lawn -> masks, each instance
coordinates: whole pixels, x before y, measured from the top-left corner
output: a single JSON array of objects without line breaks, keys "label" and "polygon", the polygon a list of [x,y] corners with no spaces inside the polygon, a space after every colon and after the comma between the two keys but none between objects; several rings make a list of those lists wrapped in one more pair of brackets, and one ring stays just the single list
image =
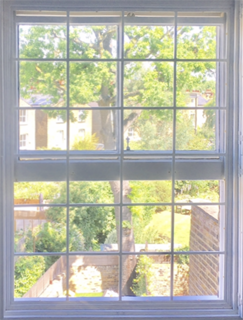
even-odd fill
[{"label": "lawn", "polygon": [[97,293],[75,293],[75,297],[103,297],[103,292],[99,292]]},{"label": "lawn", "polygon": [[[155,237],[161,235],[165,236],[169,238],[171,237],[171,212],[167,211],[163,211],[163,212],[158,213],[153,216],[152,220],[146,228],[148,233],[152,233],[154,238]],[[191,216],[177,213],[175,213],[175,227],[174,234],[175,238],[174,239],[175,244],[180,244],[182,247],[189,246]]]}]

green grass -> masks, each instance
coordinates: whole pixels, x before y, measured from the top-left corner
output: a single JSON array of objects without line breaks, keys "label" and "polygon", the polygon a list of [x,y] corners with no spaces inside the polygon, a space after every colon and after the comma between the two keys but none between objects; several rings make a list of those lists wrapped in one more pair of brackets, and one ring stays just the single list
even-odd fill
[{"label": "green grass", "polygon": [[103,293],[101,292],[97,292],[99,293],[77,293],[76,292],[75,297],[103,297]]},{"label": "green grass", "polygon": [[[148,226],[146,228],[146,232],[150,233],[151,238],[153,237],[154,239],[159,238],[159,235],[165,236],[169,238],[171,237],[171,212],[167,211],[163,211],[163,212],[155,214],[152,219]],[[182,247],[189,246],[190,228],[191,220],[191,216],[189,215],[185,215],[177,213],[175,213],[175,238],[174,240],[175,244],[180,244]]]}]

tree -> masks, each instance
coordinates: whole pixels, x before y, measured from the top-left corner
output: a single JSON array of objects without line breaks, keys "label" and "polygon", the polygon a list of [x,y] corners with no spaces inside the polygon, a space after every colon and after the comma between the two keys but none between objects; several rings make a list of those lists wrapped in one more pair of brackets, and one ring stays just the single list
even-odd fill
[{"label": "tree", "polygon": [[[133,148],[140,150],[168,150],[172,148],[173,113],[169,110],[157,110],[152,107],[167,107],[173,106],[173,62],[140,62],[125,62],[124,77],[124,106],[129,107],[139,106],[152,108],[150,110],[134,109],[124,114],[124,132],[133,127],[138,130],[141,138],[140,142],[132,144]],[[69,106],[74,107],[81,107],[95,101],[99,107],[108,107],[115,106],[117,98],[116,85],[116,72],[117,64],[109,59],[116,57],[116,46],[117,30],[115,26],[105,25],[89,27],[70,26],[70,58],[92,59],[97,58],[107,60],[96,62],[70,62],[70,83]],[[20,85],[21,97],[35,101],[36,95],[41,94],[49,97],[48,106],[64,106],[66,102],[66,78],[65,62],[31,62],[23,61],[20,65]],[[173,39],[174,31],[173,27],[151,26],[125,26],[125,57],[132,59],[173,58]],[[41,26],[21,27],[20,32],[20,58],[57,58],[66,56],[66,31],[64,26]],[[202,92],[209,89],[215,92],[215,62],[177,62],[177,95],[176,102],[178,106],[187,106],[188,91],[195,90]],[[216,52],[215,27],[198,27],[199,29],[191,27],[178,27],[178,57],[197,59],[215,57]],[[99,142],[103,144],[105,150],[114,150],[116,146],[116,118],[114,110],[103,109],[100,113],[100,129],[97,135]],[[123,201],[129,205],[123,208],[122,212],[124,223],[122,242],[123,251],[134,251],[134,237],[132,216],[129,206],[130,200],[130,187],[129,182],[123,181]],[[188,147],[192,149],[198,148],[185,142],[185,136],[190,137],[190,130],[182,137],[178,133],[185,130],[184,122],[188,119],[187,115],[177,112],[176,117],[177,121],[177,148],[182,150]],[[120,183],[115,181],[109,181],[115,202],[120,202]],[[119,208],[115,208],[115,216],[118,240],[120,238],[119,217]],[[132,270],[136,263],[135,259],[123,262],[127,270]],[[123,283],[123,290],[125,295],[131,293],[125,277]],[[61,112],[56,109],[46,111],[50,116],[55,117]],[[79,225],[76,213],[70,211],[73,221]],[[156,126],[152,125],[157,118]],[[71,120],[75,117],[70,113]]]}]

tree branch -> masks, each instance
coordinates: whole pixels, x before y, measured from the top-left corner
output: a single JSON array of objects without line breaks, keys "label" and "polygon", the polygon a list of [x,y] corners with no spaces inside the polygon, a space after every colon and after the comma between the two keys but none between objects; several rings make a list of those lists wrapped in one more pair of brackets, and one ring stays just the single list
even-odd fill
[{"label": "tree branch", "polygon": [[124,128],[124,132],[126,132],[129,127],[131,127],[131,126],[140,115],[141,115],[142,111],[143,110],[133,110],[133,112],[124,120],[123,124]]}]

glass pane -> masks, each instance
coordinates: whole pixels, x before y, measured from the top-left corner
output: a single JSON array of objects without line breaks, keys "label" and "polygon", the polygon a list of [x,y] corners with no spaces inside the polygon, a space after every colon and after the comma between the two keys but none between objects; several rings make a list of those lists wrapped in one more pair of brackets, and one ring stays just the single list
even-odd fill
[{"label": "glass pane", "polygon": [[[216,135],[215,131],[216,119],[218,114],[215,110],[205,109],[193,109],[189,110],[181,110],[176,112],[176,150],[216,150]],[[185,123],[187,124],[185,127]]]},{"label": "glass pane", "polygon": [[19,115],[19,150],[66,150],[67,139],[66,136],[67,128],[66,115],[66,111],[53,110],[44,110],[46,109],[34,110],[29,109],[25,111],[26,115],[26,120],[24,123],[21,113]]},{"label": "glass pane", "polygon": [[171,263],[171,259],[169,255],[141,255],[135,256],[123,256],[122,266],[123,264],[122,287],[122,292],[123,296],[151,297],[155,297],[170,296],[170,281],[171,277],[170,273]]},{"label": "glass pane", "polygon": [[175,208],[175,227],[174,234],[175,250],[180,251],[219,251],[219,249],[223,249],[223,244],[221,239],[223,236],[220,232],[221,228],[224,228],[224,206],[210,205],[193,205],[189,202],[188,205],[177,205]]},{"label": "glass pane", "polygon": [[205,107],[209,106],[213,107],[217,105],[216,96],[216,62],[177,62],[177,97],[176,102],[177,106],[184,107],[184,106],[193,107]]},{"label": "glass pane", "polygon": [[19,27],[19,58],[34,58],[38,59],[53,58],[51,59],[66,58],[66,25],[21,25]]},{"label": "glass pane", "polygon": [[89,298],[93,298],[97,299],[101,297],[118,297],[119,269],[119,256],[110,256],[106,255],[102,256],[93,255],[89,256],[77,256],[70,256],[69,261],[70,268],[69,275],[70,273],[69,286],[69,296],[72,297]]},{"label": "glass pane", "polygon": [[134,109],[132,110],[124,110],[124,149],[128,151],[132,150],[172,150],[173,134],[173,110],[146,110]]},{"label": "glass pane", "polygon": [[177,29],[177,58],[182,59],[216,59],[216,36],[217,26],[179,26]]},{"label": "glass pane", "polygon": [[70,182],[69,189],[70,194],[69,199],[70,203],[91,203],[110,204],[120,202],[120,189],[114,196],[113,189],[113,184],[118,182],[112,182],[114,181],[109,182],[101,181],[93,182],[95,181],[84,181],[80,182]]},{"label": "glass pane", "polygon": [[116,62],[70,62],[70,107],[101,107],[116,106],[116,102],[117,64]]},{"label": "glass pane", "polygon": [[220,197],[220,195],[224,195],[225,189],[225,184],[223,180],[220,181],[216,180],[188,180],[184,181],[180,180],[175,180],[175,202],[189,202],[193,199],[193,202],[215,202],[224,201],[223,196]]},{"label": "glass pane", "polygon": [[33,62],[25,61],[21,61],[19,67],[20,96],[20,100],[19,105],[23,107],[27,106],[38,107],[42,106],[49,107],[62,107],[66,105],[66,62],[38,62],[40,61]]},{"label": "glass pane", "polygon": [[70,242],[69,251],[118,251],[118,245],[117,228],[119,228],[120,207],[111,207],[93,206],[91,207],[70,207],[69,214],[69,230]]},{"label": "glass pane", "polygon": [[171,181],[165,180],[156,181],[152,180],[152,181],[146,180],[148,181],[123,181],[123,202],[126,203],[167,203],[171,202],[172,186]]},{"label": "glass pane", "polygon": [[129,62],[125,64],[124,73],[124,106],[129,107],[129,106],[136,107],[169,107],[173,106],[173,72],[174,68],[172,62],[150,62]]},{"label": "glass pane", "polygon": [[113,110],[74,110],[70,112],[70,150],[116,150],[117,122],[117,112]]},{"label": "glass pane", "polygon": [[58,207],[52,207],[48,208],[42,207],[14,207],[14,236],[15,252],[62,252],[66,251],[66,208]]},{"label": "glass pane", "polygon": [[78,26],[74,25],[70,27],[70,58],[89,59],[111,59],[117,57],[117,25],[112,25],[82,26]]},{"label": "glass pane", "polygon": [[150,26],[125,26],[124,31],[125,31],[124,36],[124,57],[134,59],[148,59],[161,58],[159,59],[173,58],[174,54],[174,26]]},{"label": "glass pane", "polygon": [[15,256],[15,263],[14,286],[14,298],[52,298],[54,297],[59,298],[66,296],[66,257],[62,256]]},{"label": "glass pane", "polygon": [[219,279],[223,279],[223,275],[220,276],[219,269],[220,269],[220,265],[219,261],[222,256],[214,254],[207,254],[203,255],[174,255],[174,296],[212,296],[219,297]]},{"label": "glass pane", "polygon": [[17,205],[25,205],[23,204],[30,205],[47,204],[51,204],[66,203],[66,182],[45,182],[14,182],[14,204]]},{"label": "glass pane", "polygon": [[130,207],[123,207],[122,216],[123,214],[123,223],[122,227],[123,233],[123,251],[136,252],[146,251],[151,252],[163,252],[171,250],[171,206],[132,206]]}]

